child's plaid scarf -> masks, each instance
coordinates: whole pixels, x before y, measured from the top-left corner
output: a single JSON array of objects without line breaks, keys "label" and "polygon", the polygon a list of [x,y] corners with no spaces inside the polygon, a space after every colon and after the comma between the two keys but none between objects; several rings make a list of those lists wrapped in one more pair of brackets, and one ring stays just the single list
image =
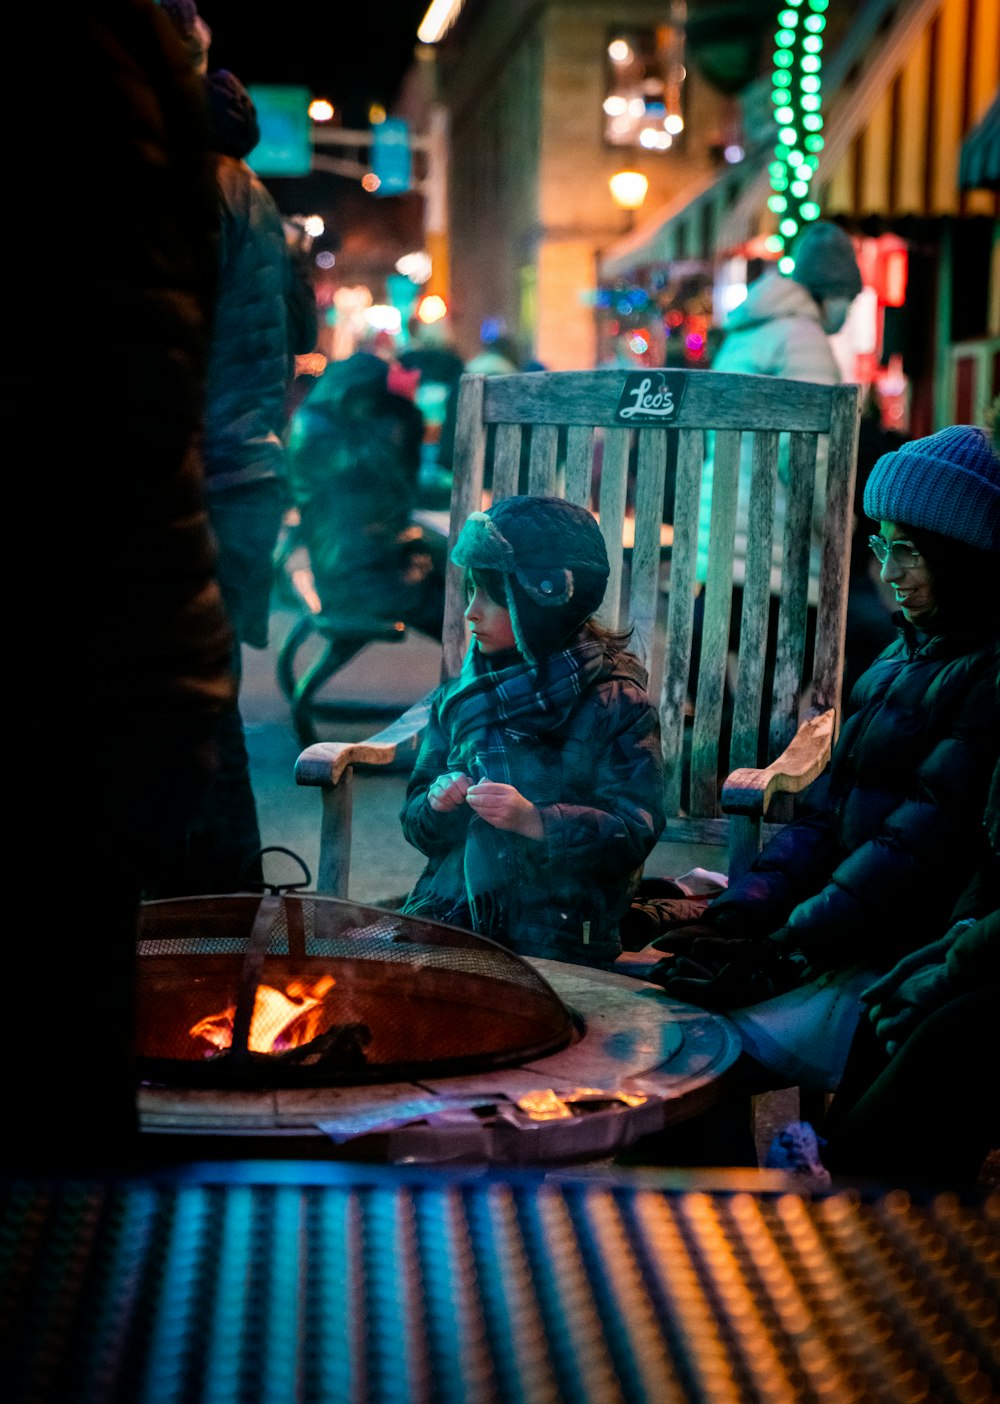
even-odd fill
[{"label": "child's plaid scarf", "polygon": [[[486,779],[510,785],[509,745],[511,738],[534,736],[559,728],[585,691],[608,669],[603,644],[585,635],[568,648],[533,666],[523,661],[497,671],[488,671],[479,652],[471,649],[455,687],[441,708],[441,723],[451,739],[448,767],[466,772],[476,782]],[[491,826],[475,815],[468,826],[465,855],[466,895],[475,931],[502,941],[507,937],[507,891],[518,882],[518,852],[528,840]]]}]

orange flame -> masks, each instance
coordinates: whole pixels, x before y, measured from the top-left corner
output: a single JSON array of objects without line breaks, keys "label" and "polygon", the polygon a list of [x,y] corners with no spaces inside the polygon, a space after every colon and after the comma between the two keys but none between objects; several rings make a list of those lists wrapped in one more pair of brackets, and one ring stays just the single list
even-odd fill
[{"label": "orange flame", "polygon": [[[248,1040],[249,1050],[257,1052],[280,1052],[303,1045],[316,1037],[322,1020],[324,999],[337,982],[327,974],[311,985],[303,980],[291,980],[284,991],[262,984],[257,989]],[[231,1047],[236,1006],[232,1005],[218,1013],[208,1016],[192,1026],[189,1032],[192,1037],[204,1038],[218,1050],[223,1051]]]}]

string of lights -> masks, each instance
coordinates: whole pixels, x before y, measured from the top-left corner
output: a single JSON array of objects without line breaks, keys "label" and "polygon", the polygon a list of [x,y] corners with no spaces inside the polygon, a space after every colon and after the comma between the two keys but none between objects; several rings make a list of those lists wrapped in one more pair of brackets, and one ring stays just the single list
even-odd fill
[{"label": "string of lights", "polygon": [[790,0],[779,12],[773,59],[772,100],[779,131],[769,171],[772,193],[768,200],[769,209],[778,216],[778,230],[767,239],[768,249],[781,255],[778,268],[789,274],[795,266],[788,248],[803,226],[819,218],[820,207],[810,190],[823,145],[821,103],[823,34],[829,0]]}]

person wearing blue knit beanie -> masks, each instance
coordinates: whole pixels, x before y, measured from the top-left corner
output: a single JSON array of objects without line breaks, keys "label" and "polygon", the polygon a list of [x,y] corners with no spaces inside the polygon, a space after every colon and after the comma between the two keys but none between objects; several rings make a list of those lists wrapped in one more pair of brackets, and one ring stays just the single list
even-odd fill
[{"label": "person wearing blue knit beanie", "polygon": [[991,552],[1000,551],[1000,461],[984,429],[968,425],[956,425],[943,429],[928,437],[908,442],[878,459],[865,487],[864,502],[866,514],[875,520],[895,520]]},{"label": "person wearing blue knit beanie", "polygon": [[[984,429],[960,424],[903,445],[877,460],[863,492],[865,515],[881,524],[880,533],[870,538],[870,544],[882,566],[881,578],[894,589],[896,601],[909,624],[954,632],[974,630],[981,611],[975,607],[993,585],[1000,548],[1000,459]],[[932,609],[921,606],[929,596]]]},{"label": "person wearing blue knit beanie", "polygon": [[671,930],[652,943],[669,953],[650,974],[676,998],[728,1011],[741,1033],[755,1085],[792,1083],[834,1091],[863,1007],[863,993],[877,977],[948,930],[956,903],[984,861],[983,817],[989,782],[1000,758],[1000,614],[994,601],[1000,573],[1000,457],[985,430],[962,424],[905,444],[877,460],[864,490],[864,510],[878,526],[869,542],[896,597],[898,637],[858,679],[827,771],[809,791],[809,810],[781,829],[747,873],[711,904],[697,925]]}]

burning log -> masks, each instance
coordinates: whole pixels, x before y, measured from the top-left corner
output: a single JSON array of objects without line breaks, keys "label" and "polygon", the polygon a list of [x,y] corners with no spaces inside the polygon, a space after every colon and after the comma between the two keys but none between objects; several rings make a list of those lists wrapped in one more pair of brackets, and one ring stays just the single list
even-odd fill
[{"label": "burning log", "polygon": [[371,1044],[372,1036],[369,1026],[361,1021],[333,1026],[309,1042],[273,1055],[274,1060],[287,1064],[348,1071],[363,1068],[367,1062],[367,1050]]}]

